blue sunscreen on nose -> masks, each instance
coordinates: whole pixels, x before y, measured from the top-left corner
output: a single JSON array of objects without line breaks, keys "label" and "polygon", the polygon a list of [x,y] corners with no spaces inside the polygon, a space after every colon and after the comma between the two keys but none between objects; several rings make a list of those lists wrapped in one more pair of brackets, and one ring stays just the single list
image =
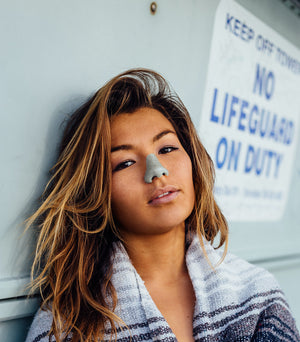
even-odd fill
[{"label": "blue sunscreen on nose", "polygon": [[158,178],[164,175],[168,176],[169,174],[168,170],[161,165],[155,154],[149,154],[146,158],[146,172],[144,178],[145,182],[148,183],[152,183],[153,178],[158,177]]}]

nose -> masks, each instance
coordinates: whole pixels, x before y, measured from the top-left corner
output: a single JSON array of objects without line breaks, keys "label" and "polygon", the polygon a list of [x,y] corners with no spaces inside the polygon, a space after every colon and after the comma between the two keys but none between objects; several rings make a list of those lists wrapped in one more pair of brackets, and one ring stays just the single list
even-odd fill
[{"label": "nose", "polygon": [[162,176],[163,175],[169,175],[169,173],[167,169],[163,167],[157,158],[155,154],[149,154],[146,158],[146,172],[144,178],[145,182],[148,183],[152,183],[152,180],[156,177],[158,178]]}]

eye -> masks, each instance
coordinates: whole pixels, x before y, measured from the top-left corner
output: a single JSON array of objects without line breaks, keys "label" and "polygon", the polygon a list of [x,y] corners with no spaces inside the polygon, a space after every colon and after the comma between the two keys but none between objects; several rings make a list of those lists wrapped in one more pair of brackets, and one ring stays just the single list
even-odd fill
[{"label": "eye", "polygon": [[129,167],[130,166],[136,163],[134,162],[136,161],[131,160],[128,160],[124,161],[118,164],[113,170],[113,172],[122,170]]},{"label": "eye", "polygon": [[176,150],[178,150],[178,148],[173,146],[166,146],[164,147],[159,150],[159,154],[166,154]]}]

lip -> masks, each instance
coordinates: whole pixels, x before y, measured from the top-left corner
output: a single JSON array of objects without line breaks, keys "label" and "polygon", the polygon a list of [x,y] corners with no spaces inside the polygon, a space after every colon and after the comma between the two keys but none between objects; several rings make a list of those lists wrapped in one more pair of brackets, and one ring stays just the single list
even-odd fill
[{"label": "lip", "polygon": [[151,195],[150,199],[148,202],[149,205],[157,205],[164,204],[168,203],[172,201],[178,196],[179,192],[179,191],[176,187],[172,186],[167,186],[165,187],[156,189]]}]

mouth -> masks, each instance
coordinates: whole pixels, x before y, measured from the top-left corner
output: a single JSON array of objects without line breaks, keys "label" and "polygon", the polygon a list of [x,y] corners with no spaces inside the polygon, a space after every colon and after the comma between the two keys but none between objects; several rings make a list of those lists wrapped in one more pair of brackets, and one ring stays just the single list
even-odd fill
[{"label": "mouth", "polygon": [[168,186],[168,187],[161,188],[156,190],[152,195],[150,200],[148,203],[148,204],[153,205],[158,205],[168,203],[172,201],[178,196],[179,192],[179,190],[172,186]]}]

